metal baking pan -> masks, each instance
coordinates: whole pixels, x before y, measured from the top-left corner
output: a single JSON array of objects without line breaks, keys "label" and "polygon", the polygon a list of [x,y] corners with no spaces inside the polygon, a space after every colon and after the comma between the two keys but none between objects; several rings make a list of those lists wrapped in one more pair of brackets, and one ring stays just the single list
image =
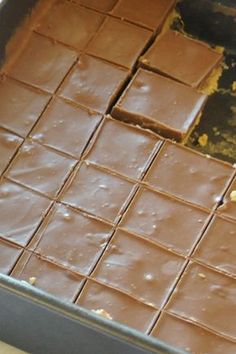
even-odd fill
[{"label": "metal baking pan", "polygon": [[[116,322],[103,319],[87,310],[63,301],[14,279],[0,274],[0,340],[15,346],[30,353],[57,354],[64,353],[95,354],[149,354],[153,353],[166,354],[184,353],[183,352],[155,339]],[[235,50],[236,30],[235,26],[236,6],[235,0],[200,0],[196,1],[184,0],[177,4],[185,25],[185,30],[196,37],[214,44],[224,46],[226,50],[226,59],[232,63],[236,62]],[[220,124],[220,128],[227,132],[228,142],[232,151],[236,151],[235,135],[236,117],[231,115],[230,110],[233,100],[235,105],[235,94],[230,89],[236,69],[236,63],[221,77],[220,85],[223,90],[212,96],[206,108],[207,115],[193,133],[189,143],[193,148],[200,149],[195,142],[196,136],[203,131],[209,135],[209,139],[214,142],[215,138],[211,128]],[[34,6],[38,0],[22,0],[18,2],[14,0],[0,0],[0,64],[4,62],[6,45],[15,30]],[[222,151],[209,152],[213,155],[232,162],[232,154],[229,156]],[[221,110],[219,114],[214,114],[215,103],[221,95]],[[175,27],[181,26],[181,23],[176,23]],[[206,147],[204,152],[208,152]],[[217,139],[221,138],[218,134]]]}]

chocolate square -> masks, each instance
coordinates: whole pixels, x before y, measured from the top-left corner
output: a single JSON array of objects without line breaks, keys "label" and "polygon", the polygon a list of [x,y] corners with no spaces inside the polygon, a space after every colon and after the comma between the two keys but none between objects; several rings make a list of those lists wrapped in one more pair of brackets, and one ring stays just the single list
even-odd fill
[{"label": "chocolate square", "polygon": [[181,33],[169,30],[158,37],[154,43],[140,60],[141,66],[164,74],[188,85],[194,87],[198,87],[207,76],[211,73],[213,69],[219,65],[223,55],[214,50],[208,45],[202,42],[192,39]]},{"label": "chocolate square", "polygon": [[236,221],[236,179],[235,177],[229,188],[226,194],[223,199],[223,204],[218,207],[218,211],[220,214],[228,217],[231,218]]},{"label": "chocolate square", "polygon": [[236,280],[232,278],[210,269],[194,263],[190,263],[175,290],[167,306],[167,310],[179,316],[200,324],[222,335],[235,339],[236,327],[236,321],[235,323],[236,313],[235,299],[236,289]]},{"label": "chocolate square", "polygon": [[177,279],[180,274],[185,261],[184,258],[180,257],[173,253],[167,251],[143,239],[130,234],[119,229],[113,237],[111,242],[99,262],[92,276],[96,279],[117,289],[121,290],[141,301],[154,307],[158,308],[164,304],[168,297]]},{"label": "chocolate square", "polygon": [[189,204],[179,201],[164,194],[158,193],[145,188],[141,188],[132,201],[124,215],[120,224],[120,226],[136,234],[144,237],[156,243],[181,254],[186,255],[190,254],[194,246],[201,236],[210,215],[206,212]]},{"label": "chocolate square", "polygon": [[42,193],[50,197],[55,197],[64,183],[76,162],[76,161],[53,151],[43,146],[27,140],[22,146],[11,164],[9,170],[7,171],[7,175],[10,179],[15,181],[34,190]]},{"label": "chocolate square", "polygon": [[86,50],[89,54],[102,58],[110,62],[123,66],[127,68],[132,68],[136,61],[138,57],[146,47],[151,37],[152,32],[148,30],[129,23],[121,20],[110,17],[107,17],[106,19],[95,36],[89,44]]},{"label": "chocolate square", "polygon": [[79,50],[84,50],[87,45],[98,29],[102,23],[104,16],[98,13],[80,6],[76,6],[73,2],[63,1],[60,0],[55,3],[36,27],[37,32],[71,46]]},{"label": "chocolate square", "polygon": [[44,90],[53,93],[58,87],[68,71],[76,60],[77,56],[76,52],[54,41],[37,34],[33,32],[25,48],[15,62],[10,71],[11,76],[19,80]]},{"label": "chocolate square", "polygon": [[96,216],[110,221],[115,222],[119,219],[133,194],[134,193],[135,185],[127,180],[98,168],[86,162],[83,162],[77,171],[74,179],[70,180],[63,193],[60,199],[64,202],[75,207],[88,212]]},{"label": "chocolate square", "polygon": [[51,202],[47,199],[36,194],[25,188],[4,179],[1,181],[0,188],[0,236],[4,238],[20,245],[25,246],[33,235],[46,213],[49,207]]},{"label": "chocolate square", "polygon": [[202,239],[194,253],[193,257],[202,262],[212,267],[236,277],[236,223],[223,218],[215,215],[210,224],[206,230]]},{"label": "chocolate square", "polygon": [[73,101],[92,110],[102,113],[106,112],[121,89],[127,77],[128,73],[125,69],[87,55],[82,55],[77,64],[65,80],[60,90],[60,96]]},{"label": "chocolate square", "polygon": [[111,236],[112,230],[112,226],[94,218],[89,217],[85,214],[79,213],[63,205],[57,204],[50,213],[44,220],[37,234],[32,240],[29,247],[37,253],[48,259],[74,271],[84,274],[89,274],[91,270],[92,270]]},{"label": "chocolate square", "polygon": [[121,174],[138,179],[142,178],[143,175],[147,168],[150,164],[153,153],[159,148],[162,142],[160,139],[153,134],[137,127],[134,127],[112,119],[107,116],[100,130],[97,135],[96,139],[86,157],[86,159],[97,164],[104,166]]},{"label": "chocolate square", "polygon": [[117,1],[118,0],[104,0],[100,1],[96,0],[68,0],[72,2],[72,3],[79,4],[80,4],[86,7],[91,8],[98,11],[102,12],[107,13],[112,9]]},{"label": "chocolate square", "polygon": [[10,161],[13,157],[18,148],[23,141],[23,139],[11,133],[10,133],[4,129],[0,128],[0,173],[1,175],[6,168]]},{"label": "chocolate square", "polygon": [[55,98],[50,104],[31,133],[31,137],[42,144],[56,149],[69,154],[79,159],[87,144],[92,134],[103,117],[98,114],[90,112],[86,110],[67,103],[61,99]]},{"label": "chocolate square", "polygon": [[143,69],[139,69],[112,110],[112,116],[122,120],[129,121],[136,123],[153,130],[167,137],[181,141],[188,136],[197,121],[199,115],[203,108],[206,99],[206,95],[204,95],[187,86]]},{"label": "chocolate square", "polygon": [[172,194],[181,199],[206,208],[211,209],[215,208],[220,201],[224,192],[233,176],[234,170],[231,165],[212,158],[208,156],[200,154],[192,150],[179,145],[166,142],[154,161],[144,180],[150,185],[158,190]]},{"label": "chocolate square", "polygon": [[22,248],[21,248],[17,246],[12,243],[8,242],[4,240],[0,239],[0,273],[2,273],[8,275],[11,270],[15,264],[17,260],[22,252]]},{"label": "chocolate square", "polygon": [[12,277],[25,281],[34,286],[42,290],[58,297],[63,300],[68,300],[73,301],[76,297],[83,285],[84,281],[83,277],[79,275],[61,267],[53,263],[39,257],[39,256],[26,251],[25,251],[18,262],[11,274]]},{"label": "chocolate square", "polygon": [[28,87],[13,80],[9,78],[6,78],[1,81],[0,79],[0,126],[10,130],[23,137],[25,137],[31,129],[41,114],[48,102],[50,97],[49,95]]},{"label": "chocolate square", "polygon": [[88,280],[79,297],[76,303],[81,306],[93,311],[95,313],[99,314],[108,319],[117,321],[143,332],[147,332],[151,326],[157,312],[155,309],[142,303],[127,295],[110,287],[105,286],[94,281]]}]

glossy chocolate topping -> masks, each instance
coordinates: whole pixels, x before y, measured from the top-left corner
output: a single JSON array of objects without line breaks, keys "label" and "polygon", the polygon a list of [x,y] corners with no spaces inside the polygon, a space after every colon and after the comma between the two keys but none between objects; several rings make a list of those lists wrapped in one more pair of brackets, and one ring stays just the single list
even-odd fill
[{"label": "glossy chocolate topping", "polygon": [[33,235],[40,222],[41,222],[50,204],[49,200],[36,194],[25,188],[6,180],[2,180],[0,186],[0,207],[1,211],[0,216],[0,236],[16,243],[24,247]]},{"label": "glossy chocolate topping", "polygon": [[226,272],[236,277],[236,223],[223,218],[222,217],[214,216],[214,217],[204,234],[204,235],[195,252],[194,257],[200,261],[213,267]]},{"label": "glossy chocolate topping", "polygon": [[141,0],[143,1],[137,0],[118,0],[117,4],[111,12],[111,14],[118,17],[148,28],[152,30],[155,30],[160,28],[167,16],[170,11],[175,4],[175,0]]},{"label": "glossy chocolate topping", "polygon": [[[222,58],[222,54],[218,53],[205,43],[191,39],[180,33],[169,30],[159,37],[156,40],[150,48],[140,60],[141,65],[152,70],[163,73],[168,76],[193,87],[197,87],[219,63]],[[172,64],[174,59],[174,65]]]},{"label": "glossy chocolate topping", "polygon": [[60,267],[52,263],[42,259],[38,256],[25,251],[18,262],[11,274],[13,277],[33,284],[31,285],[57,296],[63,300],[68,300],[73,301],[76,297],[83,284],[83,277],[68,270]]},{"label": "glossy chocolate topping", "polygon": [[10,133],[4,129],[0,128],[0,174],[2,174],[5,169],[14,155],[20,145],[23,141],[23,139],[15,135]]},{"label": "glossy chocolate topping", "polygon": [[93,274],[96,279],[123,291],[146,303],[158,308],[166,300],[172,289],[177,278],[181,271],[185,260],[178,256],[144,240],[121,230],[117,230],[112,240],[97,266]]},{"label": "glossy chocolate topping", "polygon": [[4,78],[6,79],[0,80],[0,126],[4,127],[24,137],[27,135],[42,112],[48,102],[50,96],[44,93],[37,91],[8,78]]},{"label": "glossy chocolate topping", "polygon": [[236,344],[221,337],[205,329],[190,322],[185,321],[177,317],[164,313],[163,313],[160,318],[157,324],[152,331],[152,335],[163,341],[167,342],[171,345],[186,351],[193,354],[198,354],[202,353],[206,354],[210,353],[219,354],[225,353],[230,354],[234,354],[236,351]]},{"label": "glossy chocolate topping", "polygon": [[148,184],[161,191],[169,193],[178,197],[179,198],[210,209],[214,208],[220,201],[222,196],[234,173],[234,170],[231,165],[219,161],[200,154],[182,146],[166,142],[154,161],[154,162],[147,174],[145,180]]},{"label": "glossy chocolate topping", "polygon": [[53,100],[39,121],[31,134],[32,139],[43,144],[69,154],[79,159],[84,150],[92,134],[101,120],[102,116],[69,104],[59,98]]},{"label": "glossy chocolate topping", "polygon": [[19,80],[49,92],[54,92],[58,87],[68,71],[75,61],[77,57],[77,53],[58,43],[37,34],[33,33],[29,41],[10,71],[11,76]]},{"label": "glossy chocolate topping", "polygon": [[49,215],[45,218],[39,231],[30,244],[30,248],[48,259],[60,264],[65,267],[84,274],[89,274],[98,259],[99,258],[111,236],[112,230],[112,226],[77,212],[65,206],[57,204]]},{"label": "glossy chocolate topping", "polygon": [[236,338],[236,324],[235,320],[236,312],[236,280],[194,263],[189,265],[168,304],[167,309],[172,312],[182,317],[201,324],[219,333],[235,340]]},{"label": "glossy chocolate topping", "polygon": [[182,140],[196,121],[198,115],[202,109],[207,96],[199,93],[193,89],[152,72],[141,69],[139,69],[117,103],[112,110],[112,115],[116,118],[137,123],[147,128],[155,130],[165,136],[172,137],[178,140]]},{"label": "glossy chocolate topping", "polygon": [[52,38],[82,51],[87,45],[90,40],[98,29],[102,23],[104,16],[98,13],[83,7],[77,6],[70,2],[63,0],[59,0],[52,6],[50,10],[43,19],[37,26],[37,31],[42,34]]},{"label": "glossy chocolate topping", "polygon": [[72,2],[72,3],[79,4],[80,4],[89,8],[95,9],[95,10],[103,12],[109,12],[114,6],[117,1],[117,0],[79,0],[68,0]]},{"label": "glossy chocolate topping", "polygon": [[88,53],[93,55],[104,59],[116,64],[123,66],[127,68],[132,68],[138,57],[142,52],[147,45],[148,42],[151,37],[152,32],[143,28],[137,26],[108,16],[93,39],[89,44],[87,49]]},{"label": "glossy chocolate topping", "polygon": [[73,101],[90,109],[103,113],[105,113],[115,97],[117,93],[121,88],[128,74],[128,71],[124,69],[99,59],[97,59],[87,55],[82,55],[79,59],[78,63],[67,77],[60,90],[60,96]]},{"label": "glossy chocolate topping", "polygon": [[147,332],[150,327],[155,316],[157,311],[153,308],[142,303],[114,289],[105,286],[89,280],[86,284],[81,293],[77,301],[77,304],[84,307],[94,311],[103,310],[108,314],[111,319],[133,327],[143,332]]},{"label": "glossy chocolate topping", "polygon": [[220,214],[224,215],[233,219],[234,220],[236,220],[236,178],[234,178],[234,180],[230,186],[223,200],[223,204],[218,207],[218,210]]},{"label": "glossy chocolate topping", "polygon": [[22,251],[23,250],[19,247],[9,242],[7,242],[4,240],[0,239],[0,273],[6,274],[6,276],[10,272],[20,255]]},{"label": "glossy chocolate topping", "polygon": [[134,198],[124,215],[120,225],[122,227],[148,239],[158,244],[160,244],[181,254],[188,255],[201,235],[205,225],[209,217],[209,214],[195,207],[169,197],[163,194],[157,193],[145,188],[141,188]]},{"label": "glossy chocolate topping", "polygon": [[22,146],[11,164],[11,168],[7,171],[7,175],[10,179],[15,181],[34,190],[42,193],[50,197],[56,196],[62,185],[67,178],[76,161],[64,156],[38,144],[34,143],[30,141],[26,141]]},{"label": "glossy chocolate topping", "polygon": [[74,178],[67,186],[61,198],[60,199],[64,202],[75,207],[91,213],[96,216],[114,222],[119,219],[125,207],[129,201],[134,191],[135,185],[132,183],[122,178],[99,169],[91,164],[83,162],[77,172]]},{"label": "glossy chocolate topping", "polygon": [[[104,166],[121,174],[138,179],[140,179],[150,163],[151,154],[161,145],[161,140],[157,139],[157,137],[137,127],[133,127],[123,123],[113,120],[108,117],[107,116],[96,138],[96,140],[91,149],[86,157],[86,159],[97,164]],[[110,140],[112,136],[114,139]]]}]

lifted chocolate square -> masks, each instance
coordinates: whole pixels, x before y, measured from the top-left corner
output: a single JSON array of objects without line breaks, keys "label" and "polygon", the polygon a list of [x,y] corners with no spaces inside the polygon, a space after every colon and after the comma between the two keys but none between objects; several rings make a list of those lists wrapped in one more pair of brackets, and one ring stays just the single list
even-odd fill
[{"label": "lifted chocolate square", "polygon": [[111,12],[111,14],[118,17],[129,21],[152,30],[159,30],[163,24],[168,14],[175,4],[176,0],[141,0],[143,1],[137,0],[118,0],[117,4]]},{"label": "lifted chocolate square", "polygon": [[132,68],[136,61],[138,57],[143,51],[146,47],[151,37],[152,32],[148,30],[126,22],[108,16],[93,39],[89,44],[87,48],[87,52],[95,56],[99,57],[116,64],[123,66],[127,68]]},{"label": "lifted chocolate square", "polygon": [[157,156],[152,165],[145,178],[145,181],[150,185],[158,190],[172,194],[179,198],[204,207],[210,209],[215,208],[220,201],[233,175],[234,171],[231,165],[201,154],[177,144],[166,142]]},{"label": "lifted chocolate square", "polygon": [[76,303],[80,306],[84,307],[108,319],[117,321],[143,332],[148,332],[155,317],[157,310],[152,307],[146,305],[123,293],[112,288],[105,286],[93,281],[89,280],[86,284],[81,293]]},{"label": "lifted chocolate square", "polygon": [[76,4],[80,4],[86,7],[94,9],[98,11],[108,13],[114,6],[117,1],[118,0],[104,0],[100,1],[96,0],[68,0]]},{"label": "lifted chocolate square", "polygon": [[46,213],[51,203],[49,200],[36,194],[25,188],[4,179],[1,181],[0,188],[0,236],[6,239],[14,242],[22,246],[25,246],[33,235]]},{"label": "lifted chocolate square", "polygon": [[236,314],[235,298],[236,290],[236,280],[213,270],[194,263],[190,263],[180,281],[167,306],[167,310],[179,316],[200,324],[218,333],[226,336],[235,340],[236,336],[236,324],[235,320]]},{"label": "lifted chocolate square", "polygon": [[236,221],[236,178],[234,178],[234,180],[230,186],[223,200],[223,204],[218,207],[218,209],[219,213],[223,215],[231,218]]},{"label": "lifted chocolate square", "polygon": [[154,43],[140,60],[141,66],[164,74],[188,85],[194,87],[198,87],[202,82],[212,71],[215,68],[219,65],[223,55],[214,50],[208,45],[202,42],[190,38],[178,32],[169,30],[158,37]]},{"label": "lifted chocolate square", "polygon": [[194,246],[201,236],[208,221],[209,217],[208,213],[191,205],[182,202],[167,196],[168,195],[157,193],[145,188],[141,188],[135,196],[124,215],[120,224],[121,227],[131,231],[169,249],[171,249],[181,254],[186,255],[190,254]]},{"label": "lifted chocolate square", "polygon": [[17,246],[12,243],[8,242],[4,240],[0,239],[0,273],[2,273],[8,275],[11,270],[15,264],[17,260],[22,252],[22,248],[21,248]]},{"label": "lifted chocolate square", "polygon": [[34,190],[42,193],[50,197],[55,197],[64,183],[76,162],[76,161],[53,151],[43,146],[27,140],[22,146],[11,164],[9,169],[6,174],[9,178]]},{"label": "lifted chocolate square", "polygon": [[236,350],[236,344],[220,336],[197,325],[169,314],[163,313],[152,331],[152,335],[163,341],[168,343],[173,346],[191,353],[211,353],[220,354],[225,353],[230,354],[234,354]]},{"label": "lifted chocolate square", "polygon": [[10,71],[11,76],[19,80],[52,93],[57,89],[68,71],[76,60],[77,56],[76,52],[62,45],[35,33],[33,33],[23,51],[14,64]]},{"label": "lifted chocolate square", "polygon": [[102,116],[71,104],[66,103],[64,100],[56,98],[50,104],[36,125],[31,134],[32,139],[39,142],[44,145],[48,146],[69,154],[79,159],[87,144],[91,136],[102,118]]},{"label": "lifted chocolate square", "polygon": [[219,270],[230,274],[236,277],[236,223],[215,215],[207,229],[196,250],[194,253],[193,257],[202,262],[210,266]]},{"label": "lifted chocolate square", "polygon": [[83,162],[80,166],[72,180],[70,180],[63,193],[60,199],[64,202],[75,207],[88,212],[94,215],[116,223],[119,219],[134,192],[135,184],[128,181],[111,173],[109,173],[101,169],[86,162]]},{"label": "lifted chocolate square", "polygon": [[12,134],[5,130],[0,128],[0,173],[1,175],[6,168],[12,158],[20,145],[23,141],[23,139],[13,134]]},{"label": "lifted chocolate square", "polygon": [[112,110],[112,116],[122,120],[128,121],[139,124],[145,127],[153,130],[167,137],[181,141],[188,136],[194,126],[197,122],[204,105],[206,99],[206,95],[204,95],[187,86],[161,76],[155,73],[139,69],[117,103]]},{"label": "lifted chocolate square", "polygon": [[106,112],[121,89],[128,75],[128,71],[123,68],[114,65],[87,55],[82,55],[77,64],[65,80],[60,90],[60,96],[73,101],[92,110],[104,113]]},{"label": "lifted chocolate square", "polygon": [[101,128],[96,137],[95,141],[87,155],[86,159],[99,165],[104,166],[121,174],[138,179],[142,178],[143,175],[147,168],[150,164],[152,155],[161,145],[161,140],[153,134],[137,127],[134,127],[106,117],[106,118]]},{"label": "lifted chocolate square", "polygon": [[98,264],[92,276],[96,279],[102,282],[121,290],[143,302],[157,308],[163,305],[170,293],[184,265],[185,259],[163,249],[143,239],[118,229],[113,237],[111,242]]},{"label": "lifted chocolate square", "polygon": [[89,274],[93,268],[111,236],[112,230],[112,226],[94,218],[89,217],[85,214],[79,213],[65,206],[56,203],[56,205],[44,220],[37,234],[32,240],[29,247],[36,252],[48,259],[74,271],[84,274]]},{"label": "lifted chocolate square", "polygon": [[73,2],[63,1],[59,0],[54,4],[46,15],[38,25],[37,24],[36,30],[40,33],[47,36],[66,44],[71,46],[79,50],[83,50],[96,32],[102,23],[104,16],[98,13],[80,6],[76,6]]},{"label": "lifted chocolate square", "polygon": [[23,280],[36,287],[54,295],[64,300],[69,300],[73,301],[77,296],[84,282],[84,278],[81,276],[72,272],[44,259],[40,258],[39,256],[26,251],[25,251],[17,263],[11,275],[11,276],[20,280]]},{"label": "lifted chocolate square", "polygon": [[19,83],[9,78],[5,78],[1,81],[0,79],[0,126],[10,130],[23,137],[25,137],[31,129],[41,114],[49,100],[50,96],[46,94],[30,88],[25,85]]}]

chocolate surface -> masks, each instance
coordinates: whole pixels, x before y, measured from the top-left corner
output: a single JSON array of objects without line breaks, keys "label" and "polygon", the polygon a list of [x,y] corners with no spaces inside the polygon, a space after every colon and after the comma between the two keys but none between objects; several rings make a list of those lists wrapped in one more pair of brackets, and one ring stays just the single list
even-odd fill
[{"label": "chocolate surface", "polygon": [[31,286],[35,286],[38,288],[57,296],[63,300],[69,300],[73,301],[76,297],[83,284],[84,280],[83,277],[77,274],[73,273],[66,269],[64,269],[52,263],[42,259],[38,256],[29,252],[25,251],[18,262],[11,274],[15,278],[26,281],[26,282],[30,283],[32,278],[34,280],[34,284]]},{"label": "chocolate surface", "polygon": [[60,264],[65,267],[84,274],[89,274],[105,247],[111,236],[112,230],[112,226],[100,221],[77,212],[65,206],[57,204],[49,215],[45,218],[39,231],[32,241],[31,240],[30,248],[48,259]]},{"label": "chocolate surface", "polygon": [[43,218],[50,204],[49,200],[34,193],[27,189],[16,184],[3,179],[0,185],[0,207],[1,211],[0,216],[0,236],[16,243],[20,245],[25,246],[30,239]]},{"label": "chocolate surface", "polygon": [[23,250],[19,247],[9,242],[7,242],[4,240],[0,239],[0,273],[2,273],[8,275],[11,270],[18,259],[22,251]]},{"label": "chocolate surface", "polygon": [[114,6],[117,1],[118,0],[104,0],[100,1],[94,0],[68,0],[74,3],[83,5],[90,8],[94,9],[98,11],[105,12],[109,12]]},{"label": "chocolate surface", "polygon": [[236,220],[236,196],[235,198],[236,190],[236,179],[235,177],[223,200],[223,204],[218,207],[218,210],[220,214],[224,215],[233,219],[234,220]]},{"label": "chocolate surface", "polygon": [[122,220],[120,226],[156,243],[164,246],[177,252],[185,255],[189,254],[195,244],[201,235],[208,219],[209,214],[188,204],[179,201],[162,194],[154,192],[145,188],[141,188],[132,201],[124,215]]},{"label": "chocolate surface", "polygon": [[86,47],[88,43],[102,23],[104,16],[98,13],[80,6],[75,5],[71,2],[60,0],[56,2],[46,14],[45,18],[38,24],[37,29],[38,32],[80,50],[82,50]]},{"label": "chocolate surface", "polygon": [[200,154],[182,146],[168,142],[166,142],[157,156],[153,164],[147,174],[145,180],[148,184],[161,191],[169,193],[178,197],[179,198],[210,209],[214,208],[220,201],[222,196],[234,173],[232,166],[206,156]]},{"label": "chocolate surface", "polygon": [[97,164],[104,166],[121,174],[138,179],[140,179],[150,163],[152,154],[161,144],[161,140],[156,137],[155,135],[138,128],[122,123],[106,117],[106,118],[101,128],[91,149],[86,157],[86,159]]},{"label": "chocolate surface", "polygon": [[177,80],[193,87],[198,87],[200,84],[220,62],[222,58],[222,54],[218,53],[205,43],[189,38],[181,33],[169,30],[158,37],[153,44],[140,60],[141,65],[146,68],[162,73]]},{"label": "chocolate surface", "polygon": [[92,134],[101,120],[102,116],[98,114],[89,112],[89,111],[80,108],[67,103],[61,99],[55,98],[50,104],[39,121],[30,136],[35,140],[43,144],[69,154],[79,159],[84,150]]},{"label": "chocolate surface", "polygon": [[167,306],[167,310],[182,317],[201,324],[219,333],[235,340],[236,338],[236,324],[235,320],[236,312],[236,280],[197,264],[192,263],[188,266]]},{"label": "chocolate surface", "polygon": [[128,86],[123,93],[118,102],[112,109],[112,115],[119,119],[133,122],[161,133],[162,135],[179,140],[181,140],[185,137],[196,122],[198,114],[200,113],[206,100],[206,96],[197,92],[193,89],[157,74],[141,69],[139,69]]},{"label": "chocolate surface", "polygon": [[131,295],[139,300],[158,308],[162,305],[169,295],[182,268],[185,261],[183,258],[178,256],[144,240],[121,230],[117,230],[112,240],[97,266],[92,276],[102,282],[106,283]]},{"label": "chocolate surface", "polygon": [[103,113],[105,113],[120,89],[128,75],[128,71],[124,69],[99,59],[97,59],[87,55],[82,55],[79,59],[78,63],[65,80],[60,90],[60,96],[73,101],[90,109]]},{"label": "chocolate surface", "polygon": [[139,56],[147,45],[151,37],[152,32],[143,28],[137,26],[108,16],[93,39],[89,44],[86,50],[91,54],[95,56],[99,57],[116,64],[123,66],[127,68],[132,68],[136,61],[138,56]]},{"label": "chocolate surface", "polygon": [[93,281],[89,280],[86,284],[81,293],[77,301],[77,304],[84,307],[94,311],[101,310],[105,310],[108,315],[114,320],[133,327],[143,332],[147,332],[150,327],[155,316],[157,311],[153,308],[144,304],[121,292],[103,285],[97,283]]},{"label": "chocolate surface", "polygon": [[236,350],[236,344],[205,329],[190,322],[185,321],[177,317],[164,313],[163,313],[152,331],[152,335],[163,341],[167,342],[171,345],[186,351],[193,354],[206,353],[223,354],[221,353],[234,354]]},{"label": "chocolate surface", "polygon": [[117,221],[122,213],[125,207],[129,201],[134,191],[135,185],[132,183],[122,178],[110,173],[104,171],[90,164],[83,162],[79,168],[73,180],[69,182],[61,198],[60,199],[64,202],[75,207],[91,213],[96,216],[100,217],[113,222]]},{"label": "chocolate surface", "polygon": [[33,126],[36,121],[39,117],[49,100],[49,95],[40,92],[30,88],[15,81],[9,78],[6,78],[1,81],[0,79],[0,126],[8,129],[24,137],[26,136]]},{"label": "chocolate surface", "polygon": [[76,162],[75,160],[71,159],[40,145],[27,140],[22,146],[11,164],[11,168],[7,171],[7,175],[10,179],[15,181],[44,194],[50,197],[56,196]]},{"label": "chocolate surface", "polygon": [[30,38],[26,46],[11,69],[9,74],[13,77],[19,80],[49,92],[54,92],[58,87],[68,71],[75,61],[77,57],[76,52],[58,43],[37,34],[33,33]]},{"label": "chocolate surface", "polygon": [[207,229],[193,256],[195,258],[202,262],[220,270],[228,273],[236,277],[236,223],[223,218],[222,217],[214,216],[214,217]]},{"label": "chocolate surface", "polygon": [[118,0],[117,4],[111,12],[111,14],[118,17],[148,28],[152,30],[156,30],[160,28],[175,3],[175,0],[141,0],[143,1],[135,0]]},{"label": "chocolate surface", "polygon": [[0,128],[0,153],[1,151],[0,158],[0,175],[4,171],[10,161],[20,145],[23,141],[23,139],[15,135],[10,133],[4,129]]}]

